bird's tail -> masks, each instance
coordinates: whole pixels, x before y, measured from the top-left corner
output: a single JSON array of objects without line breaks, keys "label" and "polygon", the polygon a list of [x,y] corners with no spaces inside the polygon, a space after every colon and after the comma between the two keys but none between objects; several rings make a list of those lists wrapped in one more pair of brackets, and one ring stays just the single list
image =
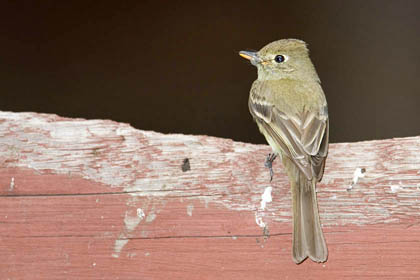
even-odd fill
[{"label": "bird's tail", "polygon": [[326,243],[322,232],[318,210],[316,194],[315,188],[317,179],[308,180],[302,171],[301,171],[293,163],[288,166],[289,176],[291,183],[291,187],[293,206],[293,259],[296,263],[300,263],[308,257],[316,262],[324,262],[327,260],[328,254]]}]

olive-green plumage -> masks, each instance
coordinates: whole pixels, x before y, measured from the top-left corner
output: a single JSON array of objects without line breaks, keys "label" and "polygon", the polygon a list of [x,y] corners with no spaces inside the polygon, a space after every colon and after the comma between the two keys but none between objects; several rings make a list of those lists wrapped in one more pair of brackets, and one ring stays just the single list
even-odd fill
[{"label": "olive-green plumage", "polygon": [[322,179],[328,148],[328,114],[326,98],[320,85],[320,81],[309,56],[305,42],[294,39],[285,39],[270,43],[257,52],[240,52],[241,56],[250,60],[258,69],[258,78],[253,84],[250,92],[249,109],[260,130],[275,153],[280,155],[290,180],[293,206],[293,259],[296,263],[300,263],[308,257],[317,262],[326,262],[328,254],[327,248],[320,224],[315,188],[317,182]]}]

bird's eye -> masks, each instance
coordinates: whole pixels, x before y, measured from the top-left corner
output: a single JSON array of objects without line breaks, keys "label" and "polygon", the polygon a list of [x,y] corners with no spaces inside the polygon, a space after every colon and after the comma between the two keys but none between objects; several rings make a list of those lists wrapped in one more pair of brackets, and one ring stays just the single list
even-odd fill
[{"label": "bird's eye", "polygon": [[285,57],[282,55],[276,55],[274,59],[277,63],[280,63],[285,61]]}]

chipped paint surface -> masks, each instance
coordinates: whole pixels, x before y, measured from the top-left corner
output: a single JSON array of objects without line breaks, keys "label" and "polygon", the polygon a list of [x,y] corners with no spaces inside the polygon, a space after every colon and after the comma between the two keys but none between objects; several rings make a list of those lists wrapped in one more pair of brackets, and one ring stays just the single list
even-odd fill
[{"label": "chipped paint surface", "polygon": [[[0,163],[5,168],[27,168],[42,174],[60,174],[68,176],[77,176],[106,185],[111,192],[122,189],[133,197],[150,198],[150,204],[140,207],[145,213],[144,222],[137,214],[137,208],[129,208],[128,216],[121,217],[127,233],[145,222],[152,222],[158,218],[160,201],[166,196],[184,198],[236,211],[246,211],[253,216],[261,206],[267,207],[268,199],[261,199],[261,191],[270,184],[275,198],[270,204],[270,213],[261,220],[255,216],[258,225],[276,222],[291,223],[291,210],[289,184],[279,162],[274,162],[275,175],[271,185],[264,163],[265,156],[271,149],[266,145],[254,145],[212,137],[171,134],[166,135],[150,131],[137,130],[126,124],[100,120],[69,119],[45,114],[0,112]],[[420,218],[420,207],[410,202],[420,198],[420,175],[420,137],[353,143],[331,144],[324,177],[317,190],[320,214],[323,225],[370,224],[374,216],[374,223],[391,223],[400,218],[398,205],[404,205],[411,217]],[[368,171],[360,184],[350,192],[346,192],[346,188],[352,179],[358,183],[363,174],[354,179],[355,170],[361,165]],[[185,158],[189,158],[191,169],[184,173],[181,167]],[[393,192],[391,186],[396,186],[401,181],[403,190]],[[386,193],[390,196],[383,200],[379,194]],[[193,213],[187,209],[186,216]]]},{"label": "chipped paint surface", "polygon": [[113,252],[112,257],[117,258],[118,258],[123,247],[127,244],[129,240],[127,239],[118,239],[115,241],[114,250],[114,254]]},{"label": "chipped paint surface", "polygon": [[145,216],[145,214],[142,209],[138,208],[136,212],[136,215],[130,215],[130,211],[126,211],[124,222],[126,228],[129,232],[133,231],[144,218]]},{"label": "chipped paint surface", "polygon": [[124,230],[115,241],[114,248],[114,253],[111,255],[115,258],[119,258],[120,253],[129,240],[128,238],[133,231],[137,228],[140,223],[146,216],[142,208],[133,209],[129,208],[125,213],[124,222],[124,226],[125,224]]},{"label": "chipped paint surface", "polygon": [[150,223],[151,222],[155,220],[156,218],[156,214],[152,212],[150,213],[149,214],[146,219],[146,222]]},{"label": "chipped paint surface", "polygon": [[[283,275],[285,279],[308,278],[308,270],[315,279],[333,279],[343,275],[350,279],[357,279],[354,268],[360,265],[374,277],[405,278],[416,279],[420,267],[415,263],[419,256],[420,208],[420,137],[331,145],[324,177],[317,190],[321,218],[329,248],[330,258],[320,271],[319,264],[308,262],[295,267],[290,258],[291,221],[289,184],[279,161],[274,162],[275,175],[273,182],[269,182],[268,172],[264,165],[265,156],[270,150],[268,146],[257,146],[204,136],[170,135],[135,130],[126,125],[107,121],[72,120],[49,115],[0,113],[0,213],[0,235],[3,253],[0,258],[6,273],[5,278],[30,279],[32,275],[47,275],[54,279],[78,279],[90,271],[95,278],[134,279],[140,274],[153,279],[196,279],[199,274],[211,279],[219,279],[221,275],[228,279],[255,279],[255,272],[264,268],[264,277]],[[365,177],[359,179],[351,192],[345,191],[358,167],[367,169]],[[190,171],[182,171],[182,163],[185,158],[190,158]],[[180,269],[188,264],[189,270]],[[83,131],[72,132],[72,128]],[[378,255],[381,265],[378,269]]]}]

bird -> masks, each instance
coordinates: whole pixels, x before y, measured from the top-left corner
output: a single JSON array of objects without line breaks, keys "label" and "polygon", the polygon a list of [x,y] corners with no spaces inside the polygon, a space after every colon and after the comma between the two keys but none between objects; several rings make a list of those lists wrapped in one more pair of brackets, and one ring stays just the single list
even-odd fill
[{"label": "bird", "polygon": [[272,163],[276,157],[280,157],[289,179],[291,189],[293,220],[292,251],[292,259],[297,264],[301,263],[308,257],[315,262],[325,262],[328,257],[328,251],[320,222],[316,192],[316,184],[322,179],[328,151],[329,137],[329,122],[327,101],[321,86],[320,80],[313,64],[310,59],[307,45],[304,41],[296,39],[281,39],[268,44],[258,51],[240,51],[239,55],[248,60],[257,68],[258,78],[253,82],[250,92],[248,104],[249,110],[258,127],[273,151],[268,155],[265,164],[270,170],[271,180],[273,175],[272,168]]}]

